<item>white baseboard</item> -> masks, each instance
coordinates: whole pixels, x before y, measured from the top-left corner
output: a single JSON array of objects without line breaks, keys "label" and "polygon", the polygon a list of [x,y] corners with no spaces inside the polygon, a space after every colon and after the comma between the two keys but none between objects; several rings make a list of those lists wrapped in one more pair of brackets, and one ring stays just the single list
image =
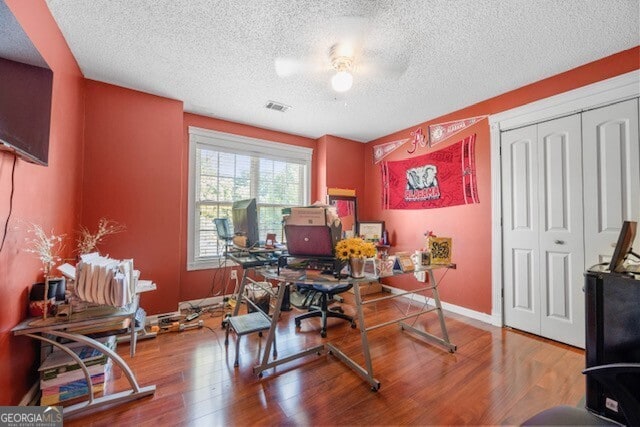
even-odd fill
[{"label": "white baseboard", "polygon": [[[479,312],[463,307],[440,301],[443,309],[453,313],[463,315],[463,316],[497,326],[501,326],[494,323],[495,321],[494,316],[485,313]],[[409,294],[402,297],[412,299],[421,303],[425,303],[433,298],[418,294]],[[399,294],[407,291],[386,285],[382,285],[384,290],[393,294]]]},{"label": "white baseboard", "polygon": [[37,380],[32,386],[23,397],[17,406],[34,406],[39,393],[39,383]]},{"label": "white baseboard", "polygon": [[179,311],[189,309],[193,307],[206,307],[218,305],[222,304],[224,302],[224,298],[221,296],[214,297],[210,297],[202,299],[190,300],[191,301],[180,302],[178,308]]},{"label": "white baseboard", "polygon": [[201,308],[215,306],[219,306],[223,304],[224,300],[223,296],[218,296],[212,297],[181,302],[178,305],[178,309],[173,312],[161,313],[147,316],[146,321],[146,325],[157,325],[160,318],[177,316],[181,315],[182,310],[188,310],[194,307],[199,307]]}]

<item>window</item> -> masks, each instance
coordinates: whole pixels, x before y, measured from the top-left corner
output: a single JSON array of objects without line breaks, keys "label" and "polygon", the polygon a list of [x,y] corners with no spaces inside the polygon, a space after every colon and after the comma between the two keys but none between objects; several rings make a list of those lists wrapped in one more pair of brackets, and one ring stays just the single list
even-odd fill
[{"label": "window", "polygon": [[190,127],[189,132],[189,213],[188,236],[188,270],[217,267],[224,248],[223,242],[219,242],[214,222],[215,218],[228,218],[232,225],[231,207],[234,201],[256,197],[258,212],[260,237],[263,241],[267,233],[275,233],[278,241],[282,241],[282,208],[309,204],[311,149]]}]

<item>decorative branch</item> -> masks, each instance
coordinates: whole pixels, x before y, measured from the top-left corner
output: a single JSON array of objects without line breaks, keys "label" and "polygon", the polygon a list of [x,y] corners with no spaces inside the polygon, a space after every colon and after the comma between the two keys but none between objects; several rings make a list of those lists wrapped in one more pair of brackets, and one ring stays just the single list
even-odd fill
[{"label": "decorative branch", "polygon": [[101,243],[106,236],[119,233],[126,230],[125,226],[115,221],[109,220],[105,218],[101,218],[98,223],[98,228],[94,235],[87,227],[81,225],[80,232],[80,236],[77,241],[77,251],[80,255],[89,253],[96,250],[99,243]]},{"label": "decorative branch", "polygon": [[41,261],[43,265],[43,271],[47,277],[56,263],[61,261],[61,258],[58,254],[63,250],[63,240],[64,234],[60,235],[55,235],[52,230],[50,236],[47,236],[42,227],[36,224],[31,223],[26,233],[33,234],[33,237],[25,237],[28,246],[24,251],[35,254]]}]

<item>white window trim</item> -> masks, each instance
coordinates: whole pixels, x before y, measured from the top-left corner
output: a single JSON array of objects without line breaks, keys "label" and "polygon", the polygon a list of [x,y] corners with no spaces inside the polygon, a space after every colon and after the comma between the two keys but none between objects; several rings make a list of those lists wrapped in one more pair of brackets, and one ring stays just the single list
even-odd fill
[{"label": "white window trim", "polygon": [[233,153],[243,153],[277,158],[297,162],[306,166],[305,179],[307,184],[305,190],[304,198],[308,204],[311,192],[311,164],[313,149],[221,132],[191,126],[188,128],[189,134],[188,194],[187,262],[187,271],[217,268],[222,266],[219,256],[208,259],[196,259],[194,246],[195,240],[195,193],[196,189],[195,176],[195,168],[196,150],[198,146],[203,146]]}]

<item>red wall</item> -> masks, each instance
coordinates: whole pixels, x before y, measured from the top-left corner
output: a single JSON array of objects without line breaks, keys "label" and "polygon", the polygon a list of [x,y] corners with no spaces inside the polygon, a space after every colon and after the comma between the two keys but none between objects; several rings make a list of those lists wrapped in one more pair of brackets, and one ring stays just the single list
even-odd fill
[{"label": "red wall", "polygon": [[182,175],[182,190],[185,198],[181,205],[182,215],[181,230],[180,234],[182,239],[180,247],[181,288],[179,301],[187,301],[209,297],[219,292],[227,284],[220,281],[223,275],[216,275],[214,269],[186,271],[187,257],[187,209],[188,187],[188,151],[189,137],[188,130],[189,126],[233,134],[305,147],[314,149],[312,163],[312,188],[311,201],[315,200],[317,196],[317,191],[313,184],[318,174],[318,157],[315,140],[307,138],[217,119],[186,113],[184,118],[182,167],[184,171]]},{"label": "red wall", "polygon": [[[352,189],[356,190],[356,196],[359,197],[364,193],[364,166],[363,162],[366,145],[361,143],[329,135],[325,135],[321,139],[325,148],[325,178],[326,185],[320,195],[324,203],[324,198],[327,188],[339,188]],[[363,220],[367,219],[359,215],[359,219]]]},{"label": "red wall", "polygon": [[180,239],[182,215],[181,206],[185,201],[181,185],[183,170],[181,162],[183,146],[182,135],[182,102],[151,95],[103,83],[86,80],[85,144],[82,213],[82,224],[93,230],[102,216],[127,226],[125,232],[108,237],[100,248],[101,252],[116,258],[134,258],[134,268],[141,270],[141,277],[153,280],[157,285],[157,291],[143,294],[141,304],[150,313],[175,311],[180,291]]},{"label": "red wall", "polygon": [[[15,170],[15,183],[12,212],[4,249],[0,254],[0,299],[2,306],[0,313],[0,405],[15,405],[19,402],[37,378],[34,362],[36,345],[29,337],[13,337],[10,330],[27,316],[28,291],[31,284],[42,279],[41,264],[34,255],[24,251],[25,230],[28,223],[40,224],[47,233],[54,229],[55,234],[66,234],[68,239],[64,256],[70,256],[75,238],[74,233],[80,214],[80,197],[84,86],[81,72],[45,3],[40,1],[22,0],[6,0],[7,4],[54,73],[49,155],[49,167],[37,166],[18,159]],[[0,234],[3,233],[5,220],[9,214],[9,204],[13,155],[0,151]]]},{"label": "red wall", "polygon": [[[453,237],[453,255],[459,269],[449,271],[441,289],[441,296],[444,301],[484,313],[491,313],[491,188],[490,139],[488,121],[481,121],[436,147],[440,149],[473,133],[477,133],[476,148],[479,204],[427,210],[382,210],[380,198],[381,192],[380,165],[372,165],[373,148],[378,144],[408,137],[410,132],[419,126],[425,131],[427,125],[482,115],[490,115],[574,89],[640,68],[640,46],[613,55],[451,113],[381,138],[368,144],[364,163],[367,186],[364,198],[359,199],[361,212],[369,218],[384,220],[390,232],[395,251],[419,249],[423,244],[422,232],[433,229],[437,235]],[[402,146],[385,159],[397,160],[409,157],[406,146]],[[403,282],[414,279],[408,276],[390,281],[396,287],[405,287]],[[426,148],[419,148],[414,155],[421,155],[433,150]]]}]

